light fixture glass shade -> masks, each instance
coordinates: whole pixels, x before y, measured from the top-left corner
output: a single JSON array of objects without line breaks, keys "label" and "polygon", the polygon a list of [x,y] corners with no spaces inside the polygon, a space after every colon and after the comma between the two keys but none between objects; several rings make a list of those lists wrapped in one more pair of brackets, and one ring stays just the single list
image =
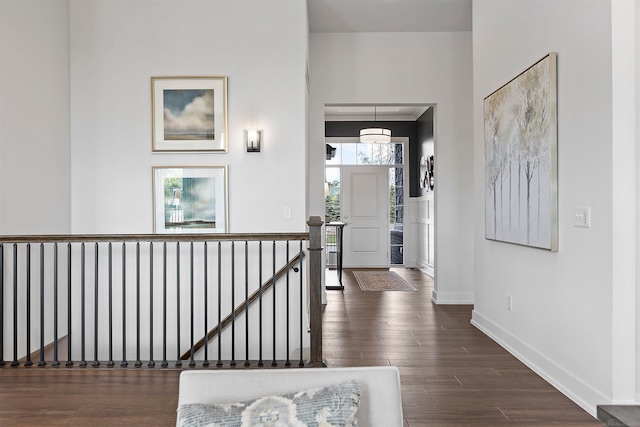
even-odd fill
[{"label": "light fixture glass shade", "polygon": [[245,131],[245,138],[246,142],[247,152],[260,152],[261,137],[262,131],[253,129],[249,129]]},{"label": "light fixture glass shade", "polygon": [[366,128],[360,130],[360,142],[365,143],[391,143],[391,132],[389,129],[381,128]]}]

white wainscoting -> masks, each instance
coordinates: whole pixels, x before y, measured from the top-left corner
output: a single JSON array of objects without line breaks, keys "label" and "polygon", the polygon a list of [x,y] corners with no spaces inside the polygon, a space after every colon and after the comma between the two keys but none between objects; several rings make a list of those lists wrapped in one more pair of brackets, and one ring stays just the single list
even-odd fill
[{"label": "white wainscoting", "polygon": [[410,231],[412,254],[412,265],[422,270],[433,278],[434,274],[435,247],[434,208],[434,197],[433,193],[429,193],[428,195],[409,199],[410,209],[410,214],[408,219],[410,222]]}]

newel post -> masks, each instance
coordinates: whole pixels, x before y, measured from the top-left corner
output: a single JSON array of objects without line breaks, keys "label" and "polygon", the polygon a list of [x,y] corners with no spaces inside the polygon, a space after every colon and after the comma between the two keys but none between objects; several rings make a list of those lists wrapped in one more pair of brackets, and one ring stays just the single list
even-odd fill
[{"label": "newel post", "polygon": [[322,367],[326,366],[323,360],[322,343],[322,282],[321,278],[322,268],[322,239],[321,233],[323,222],[319,216],[311,216],[307,223],[309,227],[309,275],[310,273],[309,284],[310,318],[310,360],[307,367]]}]

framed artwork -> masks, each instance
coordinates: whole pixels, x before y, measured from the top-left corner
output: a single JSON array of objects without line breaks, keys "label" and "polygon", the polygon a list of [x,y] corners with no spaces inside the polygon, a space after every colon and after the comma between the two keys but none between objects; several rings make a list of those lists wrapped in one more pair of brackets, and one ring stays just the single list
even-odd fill
[{"label": "framed artwork", "polygon": [[178,152],[182,151],[219,152],[227,152],[227,76],[223,77],[151,77],[152,130],[152,152]]},{"label": "framed artwork", "polygon": [[226,233],[228,228],[227,201],[227,166],[190,166],[188,167],[153,167],[153,197],[154,233],[162,234],[181,233]]},{"label": "framed artwork", "polygon": [[554,251],[558,250],[557,150],[557,59],[555,53],[550,53],[484,99],[485,185],[485,235],[487,239],[512,243]]}]

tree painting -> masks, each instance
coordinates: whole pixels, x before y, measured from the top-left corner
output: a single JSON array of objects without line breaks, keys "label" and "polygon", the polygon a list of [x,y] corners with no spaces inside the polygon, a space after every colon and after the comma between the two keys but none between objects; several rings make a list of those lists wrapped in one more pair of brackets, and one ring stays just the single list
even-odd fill
[{"label": "tree painting", "polygon": [[485,234],[487,239],[496,240],[557,251],[557,171],[556,56],[552,52],[511,81],[484,99],[485,181]]}]

